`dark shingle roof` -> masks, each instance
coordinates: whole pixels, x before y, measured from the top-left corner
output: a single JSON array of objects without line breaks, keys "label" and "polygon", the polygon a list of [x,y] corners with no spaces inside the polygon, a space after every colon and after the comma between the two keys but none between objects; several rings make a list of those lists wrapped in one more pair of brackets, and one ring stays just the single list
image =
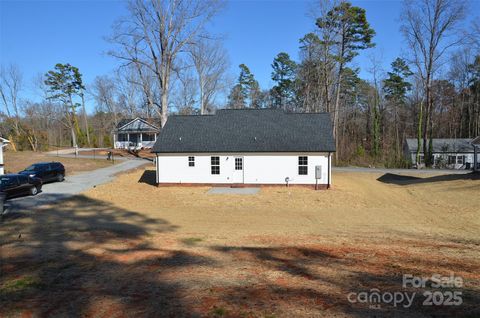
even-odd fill
[{"label": "dark shingle roof", "polygon": [[480,144],[480,136],[476,137],[475,139],[473,139],[471,143],[473,144],[471,145],[479,146]]},{"label": "dark shingle roof", "polygon": [[281,110],[263,110],[244,109],[242,110],[220,110],[214,115],[170,116],[156,141],[152,151],[159,153],[230,152],[335,152],[335,144],[332,134],[332,127],[329,113],[286,113]]},{"label": "dark shingle roof", "polygon": [[[473,152],[472,139],[440,139],[432,138],[433,152],[436,153],[447,153],[451,152],[468,153]],[[417,139],[411,138],[407,138],[406,141],[409,152],[417,152]],[[423,139],[421,142],[421,147],[420,151],[423,152]]]},{"label": "dark shingle roof", "polygon": [[[120,120],[120,121],[117,125],[115,131],[119,132],[119,131],[123,132],[136,131],[158,131],[159,129],[156,124],[151,120],[143,118],[137,117],[136,118],[124,119]],[[138,119],[137,123],[134,121]]]}]

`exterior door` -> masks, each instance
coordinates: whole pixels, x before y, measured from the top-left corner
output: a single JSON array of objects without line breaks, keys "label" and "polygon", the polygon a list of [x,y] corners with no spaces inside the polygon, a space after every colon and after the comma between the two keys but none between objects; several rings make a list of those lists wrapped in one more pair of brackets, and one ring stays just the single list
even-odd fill
[{"label": "exterior door", "polygon": [[233,183],[244,183],[244,162],[243,157],[234,157],[234,168],[233,179]]}]

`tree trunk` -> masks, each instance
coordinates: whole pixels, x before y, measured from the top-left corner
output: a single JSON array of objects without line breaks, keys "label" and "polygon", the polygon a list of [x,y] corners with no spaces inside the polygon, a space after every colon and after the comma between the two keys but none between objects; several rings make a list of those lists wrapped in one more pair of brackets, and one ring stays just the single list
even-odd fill
[{"label": "tree trunk", "polygon": [[89,147],[91,146],[90,141],[89,131],[88,118],[86,111],[85,104],[84,95],[82,91],[81,95],[82,103],[83,112],[84,116],[85,130],[87,141],[87,143]]},{"label": "tree trunk", "polygon": [[431,166],[429,153],[428,146],[428,134],[430,118],[430,82],[429,76],[427,76],[426,91],[426,107],[424,113],[424,117],[423,122],[424,120],[423,139],[423,149],[425,166],[427,167]]},{"label": "tree trunk", "polygon": [[160,116],[161,118],[161,127],[163,128],[168,118],[168,90],[169,86],[168,79],[164,79],[162,87],[161,98],[161,112]]},{"label": "tree trunk", "polygon": [[200,101],[200,114],[203,115],[206,113],[205,109],[205,105],[204,88],[204,82],[203,77],[201,74],[199,77]]},{"label": "tree trunk", "polygon": [[339,69],[337,88],[336,95],[336,99],[333,111],[333,136],[335,140],[336,149],[335,156],[335,160],[337,164],[339,156],[339,151],[338,147],[339,143],[337,131],[338,127],[338,113],[340,97],[341,78],[342,76],[342,64]]},{"label": "tree trunk", "polygon": [[[418,118],[417,137],[417,146],[416,161],[417,169],[420,169],[420,152],[422,140],[422,131],[423,111],[423,99],[420,103]],[[425,152],[424,154],[424,159],[425,157]]]}]

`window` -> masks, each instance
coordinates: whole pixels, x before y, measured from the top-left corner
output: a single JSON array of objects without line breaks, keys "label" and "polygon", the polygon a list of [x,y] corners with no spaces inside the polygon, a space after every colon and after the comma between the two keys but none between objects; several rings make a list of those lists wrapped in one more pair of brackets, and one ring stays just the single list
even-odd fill
[{"label": "window", "polygon": [[452,155],[449,155],[448,158],[448,164],[455,164],[456,160],[456,156]]},{"label": "window", "polygon": [[235,158],[235,170],[243,170],[243,158]]},{"label": "window", "polygon": [[457,156],[457,164],[464,164],[464,156]]},{"label": "window", "polygon": [[118,141],[120,142],[124,142],[128,141],[128,139],[127,134],[121,133],[119,134],[118,135]]},{"label": "window", "polygon": [[214,175],[219,175],[220,173],[220,161],[218,156],[214,156],[216,157],[211,157],[211,174]]},{"label": "window", "polygon": [[191,156],[189,156],[188,159],[188,166],[190,167],[194,167],[195,165],[195,157]]},{"label": "window", "polygon": [[143,133],[142,136],[142,141],[155,141],[155,134],[153,133]]},{"label": "window", "polygon": [[301,175],[308,175],[308,157],[306,156],[299,156],[298,159],[298,174]]}]

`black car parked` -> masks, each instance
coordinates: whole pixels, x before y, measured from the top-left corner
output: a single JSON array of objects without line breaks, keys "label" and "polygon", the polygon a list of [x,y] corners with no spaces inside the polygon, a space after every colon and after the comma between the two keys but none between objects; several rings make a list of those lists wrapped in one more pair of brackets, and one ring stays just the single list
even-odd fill
[{"label": "black car parked", "polygon": [[0,176],[0,193],[4,193],[7,198],[23,195],[35,195],[40,192],[42,187],[42,183],[41,179],[34,177],[30,177],[26,175],[20,174],[6,174]]},{"label": "black car parked", "polygon": [[35,177],[39,178],[44,182],[54,181],[63,182],[65,174],[65,169],[63,165],[59,162],[42,162],[40,163],[36,163],[30,166],[24,170],[19,172],[19,174],[26,175],[30,177]]}]

